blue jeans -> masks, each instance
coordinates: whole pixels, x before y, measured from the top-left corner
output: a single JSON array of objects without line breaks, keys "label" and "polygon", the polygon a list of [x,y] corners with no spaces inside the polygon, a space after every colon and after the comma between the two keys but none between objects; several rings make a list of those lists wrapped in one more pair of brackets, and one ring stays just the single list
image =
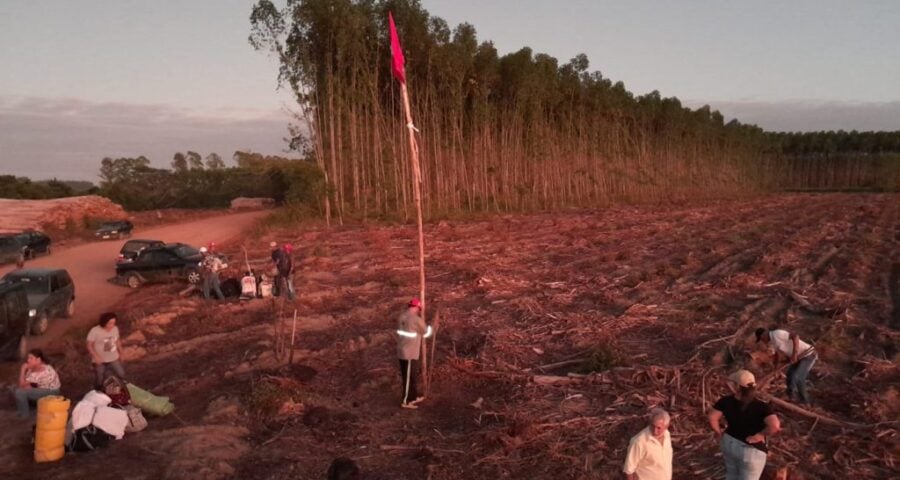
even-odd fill
[{"label": "blue jeans", "polygon": [[295,294],[293,286],[293,282],[290,274],[283,275],[279,273],[276,277],[276,284],[278,296],[286,295],[291,300],[295,300]]},{"label": "blue jeans", "polygon": [[35,401],[46,396],[55,395],[59,394],[59,389],[51,389],[29,388],[25,389],[21,388],[16,388],[14,391],[14,395],[17,407],[18,415],[22,418],[28,418],[30,414],[30,410],[29,401]]},{"label": "blue jeans", "polygon": [[724,434],[720,445],[724,460],[726,469],[725,480],[758,480],[761,476],[765,467],[767,454],[766,453],[743,442],[727,434]]},{"label": "blue jeans", "polygon": [[203,279],[203,294],[204,298],[209,299],[211,296],[211,291],[216,294],[217,298],[221,300],[225,298],[220,288],[220,283],[219,278],[217,273],[213,272],[205,275]]},{"label": "blue jeans", "polygon": [[792,397],[797,391],[801,403],[809,403],[809,399],[806,387],[806,383],[807,377],[817,359],[817,355],[813,354],[799,360],[795,363],[790,365],[787,374],[787,396]]},{"label": "blue jeans", "polygon": [[120,360],[114,360],[116,361],[94,364],[95,374],[95,379],[94,388],[99,391],[102,390],[103,383],[110,372],[123,380],[125,379],[125,372]]}]

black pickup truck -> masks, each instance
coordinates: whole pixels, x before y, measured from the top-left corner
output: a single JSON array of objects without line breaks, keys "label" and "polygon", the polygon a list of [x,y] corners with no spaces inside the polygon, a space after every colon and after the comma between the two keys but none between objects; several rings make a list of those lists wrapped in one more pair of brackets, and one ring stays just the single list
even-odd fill
[{"label": "black pickup truck", "polygon": [[24,359],[28,351],[27,336],[31,329],[27,296],[24,286],[20,284],[0,281],[0,357],[9,358]]},{"label": "black pickup truck", "polygon": [[47,330],[51,318],[63,317],[68,318],[75,314],[75,289],[74,284],[68,272],[63,269],[32,268],[15,270],[5,275],[1,281],[8,283],[21,284],[24,288],[26,294],[29,309],[28,314],[30,321],[30,330],[33,335],[41,335]]}]

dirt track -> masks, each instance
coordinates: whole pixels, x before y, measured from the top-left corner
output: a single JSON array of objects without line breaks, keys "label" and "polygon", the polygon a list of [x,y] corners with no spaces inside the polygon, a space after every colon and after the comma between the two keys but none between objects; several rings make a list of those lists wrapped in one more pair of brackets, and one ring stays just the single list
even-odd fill
[{"label": "dirt track", "polygon": [[[55,250],[48,256],[42,256],[28,263],[25,267],[57,267],[67,269],[72,276],[76,287],[76,315],[70,320],[56,319],[51,322],[49,330],[41,337],[29,337],[29,346],[34,347],[43,346],[62,336],[69,328],[86,326],[95,321],[99,314],[115,306],[129,290],[124,287],[111,283],[107,280],[115,275],[115,260],[124,240],[87,243],[67,249]],[[199,246],[212,241],[223,242],[237,235],[268,212],[260,211],[218,217],[143,230],[136,230],[132,238],[156,239],[168,242],[178,241]],[[0,269],[0,276],[11,270],[14,266],[6,265]]]}]

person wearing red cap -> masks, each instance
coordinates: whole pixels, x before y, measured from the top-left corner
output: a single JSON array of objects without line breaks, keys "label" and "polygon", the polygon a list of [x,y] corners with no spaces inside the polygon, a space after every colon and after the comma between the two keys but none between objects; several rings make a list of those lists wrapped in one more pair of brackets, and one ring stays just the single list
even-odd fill
[{"label": "person wearing red cap", "polygon": [[430,337],[432,332],[431,327],[427,325],[421,315],[422,305],[419,299],[415,298],[408,302],[406,310],[399,316],[397,329],[398,349],[398,354],[401,377],[401,387],[402,395],[401,408],[416,409],[418,403],[425,399],[421,396],[418,396],[416,386],[416,363],[420,357],[422,339]]},{"label": "person wearing red cap", "polygon": [[277,296],[287,295],[290,300],[295,300],[292,277],[293,273],[293,246],[289,243],[285,243],[278,251],[277,255],[274,251],[272,255],[277,271],[276,282]]},{"label": "person wearing red cap", "polygon": [[[766,465],[767,453],[767,439],[781,430],[780,422],[769,404],[756,399],[756,384],[754,375],[746,370],[738,370],[728,377],[728,386],[733,393],[719,399],[708,414],[709,423],[719,440],[726,469],[726,480],[759,480]],[[727,425],[723,435],[721,422],[724,417]]]}]

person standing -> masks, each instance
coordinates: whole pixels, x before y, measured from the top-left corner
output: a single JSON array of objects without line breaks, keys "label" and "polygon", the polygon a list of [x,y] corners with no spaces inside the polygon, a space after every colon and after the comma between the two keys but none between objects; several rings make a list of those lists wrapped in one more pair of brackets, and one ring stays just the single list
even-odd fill
[{"label": "person standing", "polygon": [[200,252],[203,256],[202,266],[203,272],[203,296],[207,299],[211,298],[211,290],[220,301],[225,298],[220,286],[219,271],[226,267],[226,266],[218,256],[212,253],[205,247],[201,247]]},{"label": "person standing", "polygon": [[670,434],[668,430],[671,421],[669,413],[661,408],[655,408],[650,412],[648,426],[632,437],[629,444],[623,470],[627,480],[672,480],[672,473],[673,452]]},{"label": "person standing", "polygon": [[[738,370],[728,377],[728,385],[732,393],[719,399],[708,414],[709,424],[719,439],[726,469],[726,480],[759,480],[766,465],[768,438],[781,430],[780,421],[769,405],[756,399],[755,375],[746,370]],[[724,417],[727,426],[723,433],[720,422]]]},{"label": "person standing", "polygon": [[806,386],[806,381],[809,374],[818,357],[814,347],[800,339],[798,335],[782,329],[775,329],[757,328],[755,334],[757,342],[769,346],[788,359],[790,363],[786,378],[786,394],[791,401],[795,401],[795,392],[800,404],[809,404],[809,397]]},{"label": "person standing", "polygon": [[399,316],[397,326],[398,354],[401,377],[401,387],[402,395],[401,408],[416,409],[418,403],[425,399],[421,396],[418,396],[416,387],[417,363],[420,357],[422,343],[422,339],[430,337],[432,332],[431,327],[427,325],[421,316],[422,305],[419,299],[413,299],[408,302],[406,310]]},{"label": "person standing", "polygon": [[284,257],[284,250],[278,246],[277,242],[273,241],[270,243],[272,264],[274,271],[274,288],[273,295],[275,296],[280,295],[280,271],[279,266],[282,262],[282,258]]},{"label": "person standing", "polygon": [[121,379],[125,379],[125,373],[120,356],[121,348],[121,341],[117,325],[117,317],[115,313],[109,312],[101,314],[98,324],[89,331],[87,338],[87,348],[90,354],[95,371],[95,379],[94,386],[95,390],[101,391],[106,375],[110,371]]},{"label": "person standing", "polygon": [[18,414],[22,418],[28,418],[30,414],[29,401],[36,401],[46,396],[58,395],[61,384],[58,374],[53,367],[48,364],[41,349],[32,349],[27,355],[26,360],[21,367],[18,382],[18,387],[13,390]]},{"label": "person standing", "polygon": [[280,258],[280,262],[278,268],[280,282],[278,282],[279,296],[283,290],[291,301],[295,299],[295,294],[293,286],[293,273],[294,269],[293,256],[293,245],[289,243],[285,243],[282,247],[282,254]]},{"label": "person standing", "polygon": [[24,268],[25,263],[26,259],[26,255],[27,247],[23,246],[19,249],[16,261],[16,269],[20,269]]}]

